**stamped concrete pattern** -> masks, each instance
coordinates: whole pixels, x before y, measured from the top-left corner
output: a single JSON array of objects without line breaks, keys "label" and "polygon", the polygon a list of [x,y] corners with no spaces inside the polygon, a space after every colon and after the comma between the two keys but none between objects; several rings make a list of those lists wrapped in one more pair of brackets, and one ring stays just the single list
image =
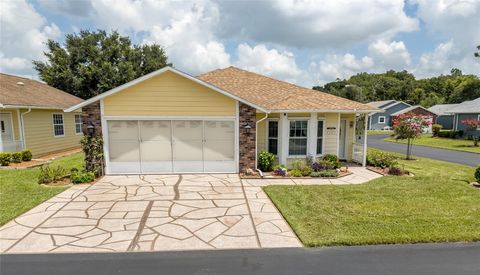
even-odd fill
[{"label": "stamped concrete pattern", "polygon": [[361,167],[354,168],[352,175],[337,180],[309,179],[298,180],[280,179],[266,180],[262,179],[242,180],[235,174],[156,175],[106,176],[93,185],[77,185],[43,203],[0,228],[0,252],[5,253],[82,252],[154,251],[173,250],[254,248],[279,247],[298,247],[302,245],[295,234],[263,191],[262,186],[273,184],[358,184],[380,176]]}]

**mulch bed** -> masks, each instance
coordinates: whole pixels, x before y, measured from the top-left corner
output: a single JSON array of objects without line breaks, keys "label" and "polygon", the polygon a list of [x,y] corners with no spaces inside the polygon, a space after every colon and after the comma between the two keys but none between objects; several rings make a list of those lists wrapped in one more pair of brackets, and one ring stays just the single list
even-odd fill
[{"label": "mulch bed", "polygon": [[400,175],[393,175],[388,173],[388,168],[384,168],[386,169],[379,167],[367,166],[367,169],[371,171],[375,172],[384,176],[408,176],[412,177],[415,175],[412,173],[407,171],[406,170],[404,174]]},{"label": "mulch bed", "polygon": [[0,169],[24,169],[39,166],[49,163],[48,161],[42,160],[33,160],[29,161],[24,161],[20,163],[11,163],[7,166],[1,166]]}]

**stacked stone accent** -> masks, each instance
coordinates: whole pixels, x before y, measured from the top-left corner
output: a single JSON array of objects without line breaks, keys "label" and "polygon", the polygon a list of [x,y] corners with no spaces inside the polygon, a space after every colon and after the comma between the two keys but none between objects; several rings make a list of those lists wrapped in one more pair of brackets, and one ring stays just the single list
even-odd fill
[{"label": "stacked stone accent", "polygon": [[102,136],[102,128],[101,117],[100,102],[96,102],[91,104],[90,104],[82,108],[82,123],[83,121],[82,130],[84,134],[84,135],[88,135],[87,128],[91,121],[95,126],[95,135],[99,135]]},{"label": "stacked stone accent", "polygon": [[[251,169],[255,170],[255,157],[256,145],[256,109],[250,106],[243,103],[239,102],[239,171],[245,173],[247,169]],[[248,125],[251,127],[249,131],[244,127]]]}]

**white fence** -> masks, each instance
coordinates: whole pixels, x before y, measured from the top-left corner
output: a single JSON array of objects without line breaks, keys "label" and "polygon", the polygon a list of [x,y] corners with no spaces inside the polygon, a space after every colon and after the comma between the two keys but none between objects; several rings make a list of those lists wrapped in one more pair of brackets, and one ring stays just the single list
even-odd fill
[{"label": "white fence", "polygon": [[353,150],[352,157],[353,161],[361,164],[363,163],[363,159],[364,149],[363,144],[355,143],[353,145]]},{"label": "white fence", "polygon": [[0,141],[0,152],[17,152],[23,150],[23,141],[21,140],[12,140],[14,141],[7,140],[9,141],[2,140],[4,141]]}]

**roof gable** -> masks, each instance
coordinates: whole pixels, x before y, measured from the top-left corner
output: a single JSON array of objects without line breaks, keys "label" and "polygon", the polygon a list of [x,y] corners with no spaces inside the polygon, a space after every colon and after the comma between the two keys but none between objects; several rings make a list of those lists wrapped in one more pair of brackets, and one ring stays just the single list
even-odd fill
[{"label": "roof gable", "polygon": [[452,108],[447,111],[447,113],[480,113],[480,98],[477,98],[477,99],[469,101],[465,101]]},{"label": "roof gable", "polygon": [[77,104],[83,101],[82,99],[41,82],[36,80],[0,73],[0,106],[9,107],[55,109],[63,109],[75,104]]}]

